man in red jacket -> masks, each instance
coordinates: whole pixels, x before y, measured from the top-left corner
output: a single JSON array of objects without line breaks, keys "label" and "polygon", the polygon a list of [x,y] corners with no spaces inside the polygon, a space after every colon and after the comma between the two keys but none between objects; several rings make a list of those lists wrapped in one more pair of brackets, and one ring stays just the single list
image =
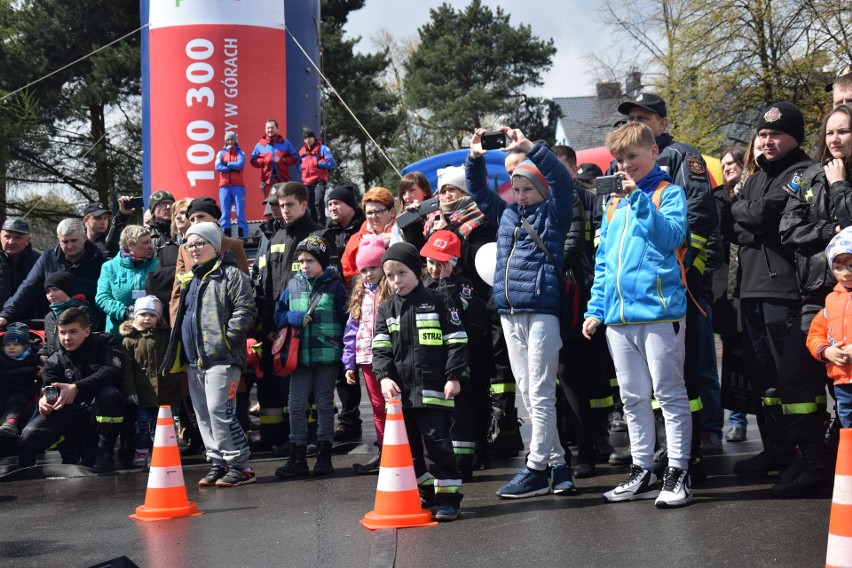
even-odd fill
[{"label": "man in red jacket", "polygon": [[250,162],[252,166],[261,170],[261,180],[260,187],[265,199],[268,195],[272,185],[290,180],[289,166],[295,165],[298,161],[298,155],[294,147],[288,140],[278,133],[278,122],[270,117],[265,124],[266,135],[259,140],[251,155]]},{"label": "man in red jacket", "polygon": [[299,150],[300,166],[302,181],[309,193],[309,204],[311,217],[322,225],[326,225],[326,212],[325,195],[328,178],[328,171],[335,168],[336,164],[330,149],[319,141],[314,132],[304,128],[303,133],[304,146]]}]

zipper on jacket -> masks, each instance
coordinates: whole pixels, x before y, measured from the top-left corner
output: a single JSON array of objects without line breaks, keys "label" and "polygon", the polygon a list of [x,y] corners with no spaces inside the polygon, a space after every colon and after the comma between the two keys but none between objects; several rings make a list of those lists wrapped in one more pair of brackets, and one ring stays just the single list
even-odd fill
[{"label": "zipper on jacket", "polygon": [[625,211],[625,216],[624,223],[620,237],[616,278],[616,288],[620,301],[619,306],[620,318],[623,323],[627,323],[624,314],[624,300],[621,289],[621,280],[622,254],[625,240],[630,207],[624,207]]},{"label": "zipper on jacket", "polygon": [[508,292],[509,269],[510,262],[517,244],[517,234],[520,227],[516,226],[513,232],[513,242],[511,250],[506,263],[504,279],[504,294],[508,305],[510,309],[510,314],[514,314],[513,307],[510,301]]},{"label": "zipper on jacket", "polygon": [[662,305],[664,309],[667,309],[667,302],[664,296],[662,288],[662,281],[660,276],[657,276],[657,292]]},{"label": "zipper on jacket", "polygon": [[779,275],[776,272],[772,271],[767,251],[765,246],[761,247],[763,254],[768,273],[770,278],[775,278]]}]

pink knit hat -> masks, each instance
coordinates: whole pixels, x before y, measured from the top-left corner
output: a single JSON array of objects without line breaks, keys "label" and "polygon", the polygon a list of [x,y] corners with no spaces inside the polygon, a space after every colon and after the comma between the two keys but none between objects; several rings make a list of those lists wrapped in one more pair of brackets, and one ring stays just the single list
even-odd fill
[{"label": "pink knit hat", "polygon": [[364,268],[371,267],[378,267],[382,266],[382,257],[386,249],[382,237],[379,235],[368,234],[363,236],[360,242],[356,258],[356,267],[359,271]]}]

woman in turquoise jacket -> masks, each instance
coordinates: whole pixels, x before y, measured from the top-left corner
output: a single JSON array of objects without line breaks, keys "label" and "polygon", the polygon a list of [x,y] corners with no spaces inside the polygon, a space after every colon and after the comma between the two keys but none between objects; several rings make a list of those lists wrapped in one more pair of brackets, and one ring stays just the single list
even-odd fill
[{"label": "woman in turquoise jacket", "polygon": [[103,264],[98,282],[95,300],[97,307],[106,314],[105,331],[120,338],[119,325],[127,319],[128,309],[132,308],[136,299],[146,296],[145,283],[148,275],[158,268],[158,259],[154,257],[154,249],[149,228],[138,225],[130,225],[122,231],[119,244],[120,248],[119,255]]}]

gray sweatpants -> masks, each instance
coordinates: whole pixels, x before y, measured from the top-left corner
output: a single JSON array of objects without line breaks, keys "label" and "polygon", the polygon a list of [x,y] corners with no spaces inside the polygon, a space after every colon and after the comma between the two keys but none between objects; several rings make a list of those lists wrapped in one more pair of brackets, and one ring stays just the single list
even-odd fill
[{"label": "gray sweatpants", "polygon": [[188,385],[199,428],[206,450],[207,459],[216,465],[224,465],[240,469],[248,467],[249,449],[245,434],[237,419],[236,410],[236,395],[240,380],[241,369],[234,365],[217,365],[205,370],[198,370],[190,367],[188,371]]},{"label": "gray sweatpants", "polygon": [[565,454],[558,437],[556,417],[556,392],[558,360],[562,342],[558,317],[553,315],[525,313],[511,315],[501,314],[501,323],[506,342],[511,367],[523,402],[530,418],[532,429],[527,467],[537,470],[544,470],[549,465],[553,466],[565,463]]},{"label": "gray sweatpants", "polygon": [[683,320],[674,324],[669,322],[607,326],[606,337],[614,363],[628,430],[633,463],[645,469],[653,469],[653,456],[656,436],[655,421],[651,402],[652,396],[659,402],[665,421],[669,465],[686,470],[689,462],[692,425],[689,402],[683,377],[685,324]]}]

